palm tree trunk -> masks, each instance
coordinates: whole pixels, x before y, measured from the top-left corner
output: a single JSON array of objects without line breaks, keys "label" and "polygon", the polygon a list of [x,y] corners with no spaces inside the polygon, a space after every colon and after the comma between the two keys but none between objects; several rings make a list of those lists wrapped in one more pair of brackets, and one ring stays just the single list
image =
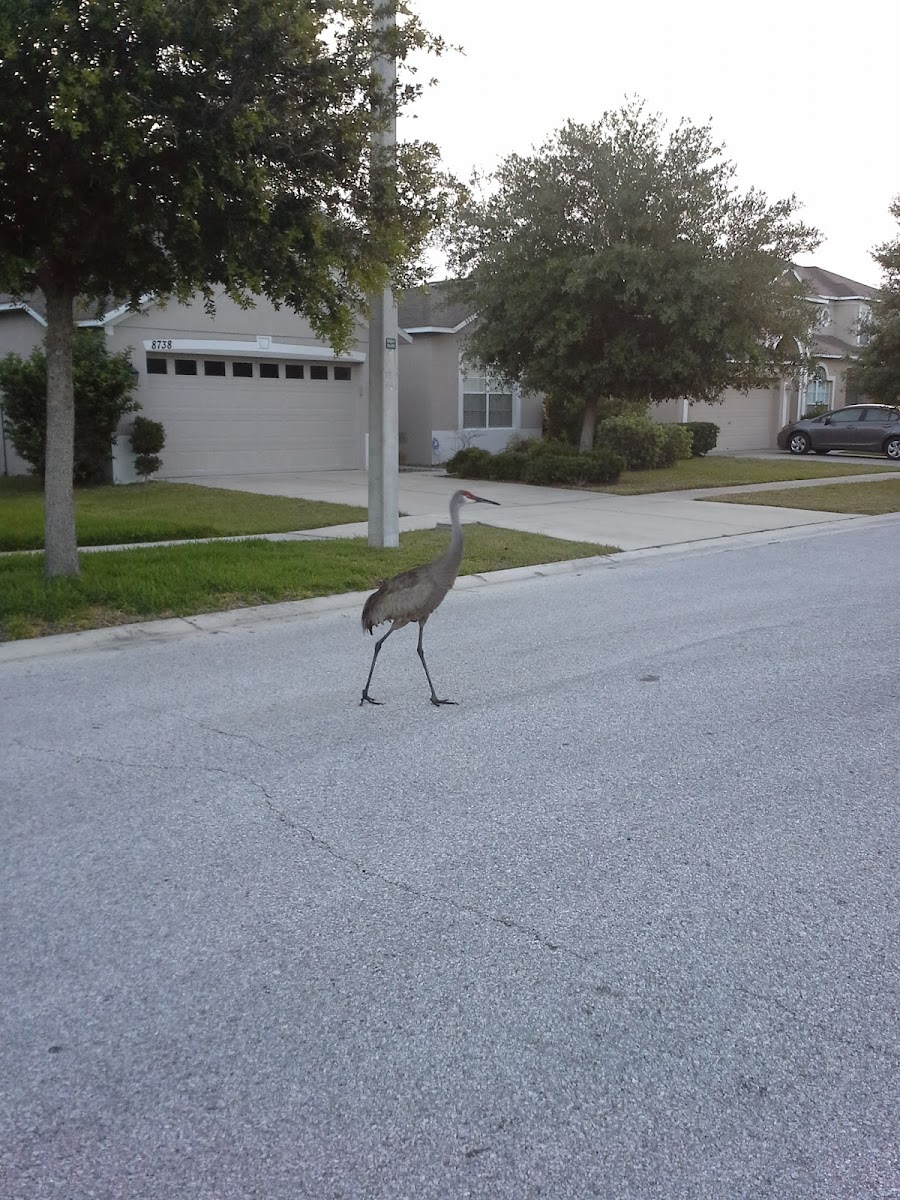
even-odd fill
[{"label": "palm tree trunk", "polygon": [[79,574],[73,488],[74,444],[73,335],[74,313],[74,295],[71,289],[50,283],[44,288],[47,305],[47,414],[44,492],[45,512],[45,578],[75,576]]}]

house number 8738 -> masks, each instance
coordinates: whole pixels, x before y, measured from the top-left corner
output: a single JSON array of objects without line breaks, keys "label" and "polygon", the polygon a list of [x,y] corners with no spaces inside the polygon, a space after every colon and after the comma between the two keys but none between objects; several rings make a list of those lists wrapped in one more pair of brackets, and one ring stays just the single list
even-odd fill
[{"label": "house number 8738", "polygon": [[150,346],[151,350],[170,350],[172,347],[172,339],[156,339],[151,341],[151,345]]}]

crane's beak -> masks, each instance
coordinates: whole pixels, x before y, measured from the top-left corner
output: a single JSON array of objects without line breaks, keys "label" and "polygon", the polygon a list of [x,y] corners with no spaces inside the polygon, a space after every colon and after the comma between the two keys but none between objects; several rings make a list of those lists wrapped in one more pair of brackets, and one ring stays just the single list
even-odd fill
[{"label": "crane's beak", "polygon": [[475,501],[480,502],[492,504],[496,506],[500,506],[499,502],[491,500],[478,496],[472,495],[471,499]]}]

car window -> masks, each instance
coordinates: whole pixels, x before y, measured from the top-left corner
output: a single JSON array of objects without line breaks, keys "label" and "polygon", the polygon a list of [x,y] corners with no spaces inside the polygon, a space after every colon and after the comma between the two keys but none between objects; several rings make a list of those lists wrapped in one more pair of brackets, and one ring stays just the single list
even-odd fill
[{"label": "car window", "polygon": [[891,419],[889,410],[882,408],[877,408],[873,407],[865,410],[864,420],[868,422],[884,423]]},{"label": "car window", "polygon": [[861,414],[861,410],[857,409],[847,409],[843,410],[839,410],[831,414],[831,424],[847,424],[854,423],[860,420]]}]

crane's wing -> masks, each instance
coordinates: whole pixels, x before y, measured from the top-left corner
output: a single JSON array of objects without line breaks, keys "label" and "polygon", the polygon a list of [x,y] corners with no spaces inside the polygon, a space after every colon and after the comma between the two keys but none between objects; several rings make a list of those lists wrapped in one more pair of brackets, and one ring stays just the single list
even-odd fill
[{"label": "crane's wing", "polygon": [[396,622],[401,625],[421,620],[431,613],[448,590],[435,580],[430,564],[413,568],[381,583],[378,589],[368,597],[362,612],[362,629],[370,634],[374,627],[388,621]]}]

